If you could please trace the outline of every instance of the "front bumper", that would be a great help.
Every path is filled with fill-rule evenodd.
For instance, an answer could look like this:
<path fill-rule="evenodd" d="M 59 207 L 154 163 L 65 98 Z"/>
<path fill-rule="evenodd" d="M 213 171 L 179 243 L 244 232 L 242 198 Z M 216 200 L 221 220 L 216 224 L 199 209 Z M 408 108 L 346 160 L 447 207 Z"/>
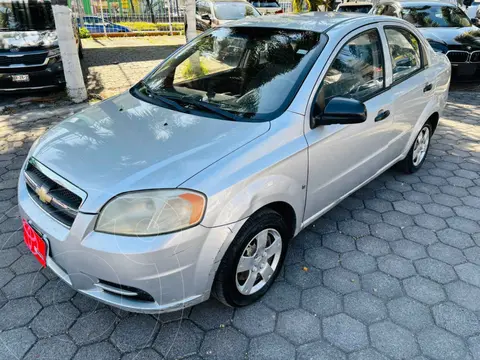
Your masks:
<path fill-rule="evenodd" d="M 62 62 L 58 61 L 53 63 L 49 63 L 45 66 L 31 67 L 22 67 L 16 68 L 0 69 L 0 92 L 26 91 L 46 89 L 60 87 L 64 85 L 65 81 Z M 29 75 L 29 82 L 14 82 L 12 78 L 13 75 Z"/>
<path fill-rule="evenodd" d="M 480 79 L 480 63 L 452 63 L 452 76 L 455 78 L 461 78 Z"/>
<path fill-rule="evenodd" d="M 176 233 L 150 237 L 128 237 L 99 233 L 94 231 L 97 214 L 79 213 L 70 229 L 54 219 L 31 198 L 26 188 L 23 171 L 20 176 L 18 190 L 20 214 L 47 240 L 50 250 L 47 259 L 47 266 L 74 289 L 107 304 L 129 311 L 148 313 L 158 313 L 178 310 L 201 302 L 209 298 L 211 286 L 219 260 L 218 255 L 233 238 L 232 225 L 213 228 L 199 226 Z M 149 301 L 134 295 L 138 290 L 152 297 Z M 121 288 L 112 288 L 111 284 L 120 284 Z"/>

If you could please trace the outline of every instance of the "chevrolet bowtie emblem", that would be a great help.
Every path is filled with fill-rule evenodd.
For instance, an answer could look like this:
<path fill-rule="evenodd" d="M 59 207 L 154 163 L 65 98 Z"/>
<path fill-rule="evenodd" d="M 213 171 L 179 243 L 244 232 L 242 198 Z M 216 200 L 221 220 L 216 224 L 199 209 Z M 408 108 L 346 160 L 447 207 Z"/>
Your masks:
<path fill-rule="evenodd" d="M 44 187 L 39 187 L 35 189 L 35 191 L 39 198 L 43 203 L 47 204 L 51 202 L 52 198 L 48 193 L 48 189 L 47 189 Z"/>

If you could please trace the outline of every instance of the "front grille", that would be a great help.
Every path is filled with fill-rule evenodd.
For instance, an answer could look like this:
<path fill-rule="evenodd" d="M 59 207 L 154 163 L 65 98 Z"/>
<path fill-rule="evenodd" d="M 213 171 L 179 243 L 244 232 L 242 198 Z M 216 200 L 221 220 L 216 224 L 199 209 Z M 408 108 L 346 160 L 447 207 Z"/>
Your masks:
<path fill-rule="evenodd" d="M 450 51 L 446 54 L 449 59 L 451 63 L 463 63 L 467 62 L 469 57 L 469 53 L 464 51 Z"/>
<path fill-rule="evenodd" d="M 132 295 L 122 295 L 129 298 L 143 301 L 154 302 L 153 297 L 148 293 L 140 289 L 134 287 L 123 285 L 118 284 L 104 280 L 99 279 L 99 284 L 102 285 L 102 284 L 107 285 L 104 287 L 100 286 L 103 291 L 119 296 L 118 295 L 122 296 L 121 293 L 124 292 L 128 292 Z M 118 292 L 108 290 L 108 288 L 114 288 L 111 290 L 118 290 Z"/>
<path fill-rule="evenodd" d="M 470 58 L 470 62 L 475 63 L 480 63 L 480 51 L 476 51 L 472 53 Z"/>
<path fill-rule="evenodd" d="M 34 201 L 45 211 L 51 216 L 66 226 L 70 228 L 75 219 L 83 199 L 78 195 L 63 186 L 48 176 L 37 167 L 33 161 L 29 161 L 24 173 L 28 192 Z"/>
<path fill-rule="evenodd" d="M 21 65 L 30 66 L 41 65 L 44 63 L 47 56 L 47 52 L 40 52 L 42 53 L 27 54 L 19 56 L 7 56 L 4 54 L 0 54 L 0 67 L 7 67 L 13 65 Z"/>

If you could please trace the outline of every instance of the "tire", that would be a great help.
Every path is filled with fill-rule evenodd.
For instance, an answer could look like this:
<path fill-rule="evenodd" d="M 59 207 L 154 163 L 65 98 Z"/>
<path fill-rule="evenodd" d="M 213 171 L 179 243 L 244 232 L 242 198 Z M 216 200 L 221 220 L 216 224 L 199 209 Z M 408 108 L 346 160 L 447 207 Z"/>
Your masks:
<path fill-rule="evenodd" d="M 430 141 L 433 131 L 431 123 L 427 121 L 417 135 L 417 136 L 405 159 L 398 163 L 400 169 L 406 173 L 411 174 L 419 170 L 425 161 L 428 151 L 430 145 Z M 423 156 L 420 160 L 418 157 L 419 156 L 415 151 L 417 148 L 417 146 L 424 146 L 424 151 Z M 421 135 L 425 136 L 421 134 L 427 134 L 426 143 L 422 143 Z"/>
<path fill-rule="evenodd" d="M 82 44 L 80 39 L 79 38 L 78 53 L 79 59 L 83 59 L 84 55 L 83 54 L 83 49 Z"/>
<path fill-rule="evenodd" d="M 217 271 L 211 294 L 224 304 L 235 307 L 246 306 L 256 301 L 265 294 L 276 278 L 283 264 L 290 235 L 286 223 L 280 214 L 270 209 L 262 209 L 247 220 L 231 243 L 222 260 Z M 237 274 L 240 258 L 249 260 L 253 267 L 248 267 L 252 269 Z M 263 257 L 258 251 L 258 244 L 257 235 L 266 240 L 266 246 Z M 254 277 L 256 278 L 250 293 L 245 293 L 249 285 Z M 263 279 L 262 274 L 271 275 L 267 280 Z M 266 252 L 277 252 L 270 257 Z M 276 241 L 280 241 L 281 250 L 278 249 L 279 245 Z M 252 247 L 252 243 L 257 244 Z M 243 289 L 243 293 L 238 289 Z"/>

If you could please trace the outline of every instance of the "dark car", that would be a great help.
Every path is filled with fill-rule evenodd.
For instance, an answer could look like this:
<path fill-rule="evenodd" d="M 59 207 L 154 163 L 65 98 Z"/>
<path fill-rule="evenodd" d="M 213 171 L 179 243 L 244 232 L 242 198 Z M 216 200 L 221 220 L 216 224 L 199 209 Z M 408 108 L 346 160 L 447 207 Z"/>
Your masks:
<path fill-rule="evenodd" d="M 372 10 L 373 14 L 399 17 L 413 24 L 420 30 L 430 43 L 434 50 L 445 53 L 451 62 L 454 76 L 468 77 L 480 79 L 480 28 L 474 26 L 463 10 L 456 6 L 448 3 L 436 2 L 424 2 L 420 1 L 398 2 L 385 1 L 377 4 Z"/>
<path fill-rule="evenodd" d="M 0 0 L 0 92 L 20 90 L 32 90 L 45 89 L 64 86 L 65 81 L 62 63 L 51 3 L 44 0 L 44 2 Z M 80 58 L 81 56 L 81 44 L 76 27 L 75 34 Z"/>
<path fill-rule="evenodd" d="M 131 31 L 128 27 L 120 25 L 104 20 L 100 17 L 96 16 L 83 16 L 83 26 L 81 25 L 79 17 L 77 20 L 78 27 L 83 27 L 87 29 L 91 34 L 108 32 L 106 33 L 123 32 L 129 32 Z"/>
<path fill-rule="evenodd" d="M 247 1 L 239 0 L 198 0 L 196 3 L 196 27 L 197 31 L 204 31 L 208 29 L 222 24 L 228 21 L 236 20 L 244 18 L 248 16 L 261 16 L 258 10 Z M 185 22 L 185 29 L 187 29 L 187 25 Z"/>

